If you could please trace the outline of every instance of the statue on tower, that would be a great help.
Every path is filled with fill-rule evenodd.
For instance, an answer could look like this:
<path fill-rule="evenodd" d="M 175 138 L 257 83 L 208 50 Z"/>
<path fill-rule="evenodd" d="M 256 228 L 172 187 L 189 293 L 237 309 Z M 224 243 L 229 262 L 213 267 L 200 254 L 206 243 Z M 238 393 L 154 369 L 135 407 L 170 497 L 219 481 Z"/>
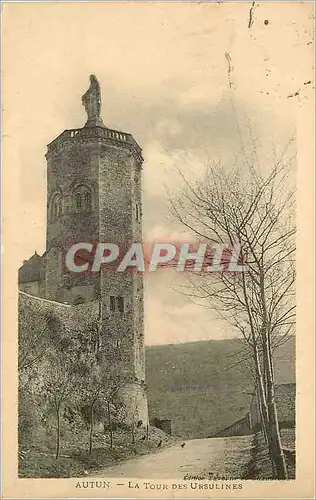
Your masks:
<path fill-rule="evenodd" d="M 103 121 L 100 116 L 101 106 L 101 92 L 99 83 L 95 75 L 90 75 L 90 87 L 82 97 L 82 103 L 85 108 L 87 115 L 88 119 L 85 126 L 89 127 L 96 126 L 100 126 L 104 127 Z"/>

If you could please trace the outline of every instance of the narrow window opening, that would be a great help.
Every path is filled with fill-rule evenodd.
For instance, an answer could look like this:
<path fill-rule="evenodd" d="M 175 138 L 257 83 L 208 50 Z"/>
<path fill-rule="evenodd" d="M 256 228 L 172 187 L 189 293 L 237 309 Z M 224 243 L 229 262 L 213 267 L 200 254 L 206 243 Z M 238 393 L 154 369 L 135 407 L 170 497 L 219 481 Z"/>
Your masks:
<path fill-rule="evenodd" d="M 139 221 L 140 221 L 140 208 L 138 204 L 136 204 L 136 220 Z"/>
<path fill-rule="evenodd" d="M 115 298 L 114 296 L 110 296 L 110 309 L 111 311 L 115 311 Z"/>
<path fill-rule="evenodd" d="M 51 203 L 51 207 L 50 212 L 51 220 L 53 221 L 59 218 L 62 214 L 62 201 L 60 197 L 60 195 L 56 194 L 53 198 Z"/>
<path fill-rule="evenodd" d="M 117 305 L 119 312 L 123 313 L 124 311 L 124 298 L 122 297 L 117 297 Z"/>
<path fill-rule="evenodd" d="M 77 193 L 75 197 L 75 201 L 76 207 L 77 210 L 81 210 L 82 206 L 82 202 L 80 193 Z"/>
<path fill-rule="evenodd" d="M 92 205 L 92 199 L 91 194 L 90 192 L 86 192 L 85 195 L 85 208 L 87 211 L 91 211 Z"/>
<path fill-rule="evenodd" d="M 57 217 L 59 218 L 62 214 L 62 203 L 60 199 L 57 206 L 56 205 Z"/>
<path fill-rule="evenodd" d="M 57 206 L 55 200 L 53 203 L 52 211 L 52 215 L 53 219 L 56 219 L 57 217 Z"/>

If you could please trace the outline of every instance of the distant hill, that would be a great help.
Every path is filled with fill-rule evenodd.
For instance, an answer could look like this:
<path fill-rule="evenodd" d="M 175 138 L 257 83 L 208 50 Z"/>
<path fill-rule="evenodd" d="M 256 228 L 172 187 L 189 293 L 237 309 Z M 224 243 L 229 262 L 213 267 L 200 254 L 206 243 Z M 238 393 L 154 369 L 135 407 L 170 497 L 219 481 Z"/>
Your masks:
<path fill-rule="evenodd" d="M 214 340 L 180 344 L 146 347 L 146 366 L 150 417 L 171 418 L 174 435 L 190 438 L 207 437 L 243 417 L 249 409 L 253 384 L 248 374 L 239 362 L 244 356 L 244 344 L 237 339 L 217 341 Z M 290 383 L 295 381 L 295 339 L 291 338 L 277 349 L 275 355 L 275 374 L 277 384 Z"/>

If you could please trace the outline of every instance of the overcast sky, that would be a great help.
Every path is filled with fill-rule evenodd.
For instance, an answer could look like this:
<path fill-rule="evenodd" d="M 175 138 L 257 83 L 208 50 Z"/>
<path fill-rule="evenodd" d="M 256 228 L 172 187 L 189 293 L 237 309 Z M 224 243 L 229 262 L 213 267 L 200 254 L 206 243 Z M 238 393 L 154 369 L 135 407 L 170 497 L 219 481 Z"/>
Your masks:
<path fill-rule="evenodd" d="M 229 162 L 240 143 L 236 128 L 236 120 L 246 135 L 246 124 L 250 122 L 259 141 L 263 158 L 267 157 L 273 141 L 282 147 L 295 132 L 297 111 L 311 95 L 312 65 L 312 4 L 278 4 L 274 3 L 259 3 L 254 11 L 253 25 L 248 28 L 250 4 L 183 4 L 177 3 L 119 4 L 93 3 L 7 4 L 3 5 L 5 38 L 3 65 L 10 70 L 4 72 L 4 115 L 7 154 L 16 184 L 13 203 L 17 210 L 11 219 L 16 226 L 16 268 L 36 250 L 41 254 L 45 248 L 46 196 L 46 145 L 65 129 L 80 127 L 86 122 L 80 96 L 88 89 L 90 73 L 97 75 L 102 91 L 102 117 L 106 126 L 132 133 L 143 149 L 144 225 L 144 239 L 174 239 L 181 229 L 170 218 L 167 206 L 166 186 L 172 195 L 176 190 L 177 178 L 174 173 L 174 166 L 188 168 L 196 175 L 201 175 L 206 158 L 217 158 Z M 235 335 L 231 328 L 217 321 L 212 311 L 196 306 L 179 294 L 176 289 L 181 279 L 168 270 L 146 278 L 146 344 L 168 343 L 231 337 Z M 226 53 L 231 57 L 230 89 Z"/>

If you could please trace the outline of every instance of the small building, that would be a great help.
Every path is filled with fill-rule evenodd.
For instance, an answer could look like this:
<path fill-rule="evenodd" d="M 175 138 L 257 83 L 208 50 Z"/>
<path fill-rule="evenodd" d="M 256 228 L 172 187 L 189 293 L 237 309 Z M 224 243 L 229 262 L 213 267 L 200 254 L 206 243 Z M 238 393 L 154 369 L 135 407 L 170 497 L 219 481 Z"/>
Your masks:
<path fill-rule="evenodd" d="M 164 419 L 154 418 L 151 423 L 154 427 L 158 428 L 165 432 L 167 434 L 171 436 L 172 434 L 172 420 L 170 419 Z"/>
<path fill-rule="evenodd" d="M 24 260 L 23 264 L 20 268 L 18 274 L 19 289 L 24 292 L 34 296 L 42 297 L 44 294 L 44 258 L 35 252 L 28 260 Z"/>

